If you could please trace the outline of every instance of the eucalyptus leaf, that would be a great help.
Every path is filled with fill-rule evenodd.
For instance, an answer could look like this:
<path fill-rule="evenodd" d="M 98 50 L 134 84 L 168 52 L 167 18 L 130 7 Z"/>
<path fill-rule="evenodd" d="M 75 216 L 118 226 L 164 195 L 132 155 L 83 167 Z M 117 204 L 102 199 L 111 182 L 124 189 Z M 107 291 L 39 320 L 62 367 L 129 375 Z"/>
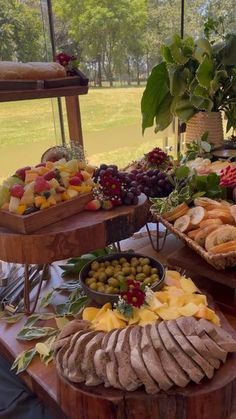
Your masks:
<path fill-rule="evenodd" d="M 50 291 L 41 299 L 39 307 L 43 307 L 43 308 L 48 306 L 51 302 L 52 298 L 54 297 L 55 289 L 53 289 Z"/>
<path fill-rule="evenodd" d="M 31 349 L 21 352 L 14 361 L 11 367 L 11 371 L 12 370 L 17 368 L 16 374 L 18 374 L 26 370 L 29 365 L 37 353 L 36 349 L 35 348 L 31 348 Z"/>
<path fill-rule="evenodd" d="M 28 341 L 36 339 L 40 339 L 44 337 L 50 336 L 58 333 L 58 330 L 54 328 L 50 327 L 43 327 L 39 328 L 35 327 L 24 327 L 17 335 L 17 339 L 20 340 L 24 341 Z"/>
<path fill-rule="evenodd" d="M 29 327 L 33 326 L 36 322 L 42 320 L 46 320 L 55 319 L 55 314 L 53 313 L 41 313 L 39 314 L 34 314 L 28 317 L 28 318 L 25 324 L 24 323 L 24 327 Z"/>
<path fill-rule="evenodd" d="M 19 313 L 17 314 L 4 316 L 0 317 L 0 321 L 3 321 L 7 323 L 8 324 L 14 324 L 21 320 L 24 316 L 24 313 Z"/>
<path fill-rule="evenodd" d="M 57 317 L 55 318 L 57 326 L 59 330 L 62 330 L 65 325 L 69 323 L 69 320 L 65 317 Z"/>
<path fill-rule="evenodd" d="M 41 357 L 42 362 L 47 366 L 48 366 L 48 365 L 52 360 L 53 362 L 53 351 L 50 351 L 49 354 Z"/>
<path fill-rule="evenodd" d="M 65 303 L 63 304 L 59 304 L 55 306 L 55 310 L 57 315 L 64 316 L 62 315 L 67 315 L 69 308 L 69 303 Z"/>
<path fill-rule="evenodd" d="M 88 297 L 86 296 L 84 297 L 82 297 L 70 304 L 68 311 L 68 315 L 74 315 L 80 313 L 83 308 L 84 308 L 88 301 Z"/>

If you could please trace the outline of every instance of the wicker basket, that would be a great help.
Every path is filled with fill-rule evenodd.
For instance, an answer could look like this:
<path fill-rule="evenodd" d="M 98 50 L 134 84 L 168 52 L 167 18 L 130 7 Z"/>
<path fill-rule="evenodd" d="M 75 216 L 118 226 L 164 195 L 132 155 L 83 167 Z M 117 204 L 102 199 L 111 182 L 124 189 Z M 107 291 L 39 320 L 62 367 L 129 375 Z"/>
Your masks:
<path fill-rule="evenodd" d="M 200 138 L 207 130 L 208 133 L 208 140 L 214 148 L 221 147 L 224 141 L 223 131 L 222 112 L 199 112 L 195 115 L 188 121 L 186 129 L 186 142 L 189 143 Z"/>
<path fill-rule="evenodd" d="M 174 228 L 172 224 L 167 221 L 159 215 L 153 213 L 153 218 L 162 223 L 165 227 L 179 238 L 184 241 L 184 243 L 197 253 L 208 263 L 218 270 L 223 270 L 227 268 L 236 267 L 236 251 L 234 251 L 222 254 L 215 254 L 208 252 L 202 247 L 195 242 L 195 241 L 191 239 L 186 235 L 175 228 Z"/>

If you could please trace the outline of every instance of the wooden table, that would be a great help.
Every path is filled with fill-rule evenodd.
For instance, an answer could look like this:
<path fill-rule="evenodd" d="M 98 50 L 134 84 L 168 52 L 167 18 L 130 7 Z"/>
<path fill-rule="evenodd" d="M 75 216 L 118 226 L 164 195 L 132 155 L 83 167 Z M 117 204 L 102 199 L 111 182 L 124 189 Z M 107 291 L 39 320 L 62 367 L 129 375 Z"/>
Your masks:
<path fill-rule="evenodd" d="M 61 411 L 59 403 L 59 396 L 57 386 L 58 384 L 56 371 L 54 365 L 50 364 L 46 368 L 38 359 L 34 359 L 32 363 L 25 373 L 21 374 L 21 378 L 26 382 L 30 389 L 36 393 L 42 401 L 48 405 L 52 409 L 52 413 L 57 417 L 61 419 L 66 418 L 66 414 Z M 133 249 L 138 252 L 142 253 L 149 256 L 155 257 L 166 264 L 169 254 L 182 245 L 173 235 L 169 235 L 167 239 L 167 246 L 158 254 L 152 249 L 147 235 L 144 231 L 136 235 L 131 239 L 124 240 L 121 244 L 123 250 Z M 7 325 L 3 322 L 0 322 L 0 351 L 12 362 L 15 357 L 22 351 L 28 349 L 34 345 L 34 342 L 20 342 L 16 340 L 16 335 L 23 326 L 26 319 L 26 317 L 19 322 L 13 325 Z M 42 294 L 47 293 L 53 287 L 62 281 L 60 276 L 61 272 L 57 265 L 53 264 L 51 268 L 51 281 L 43 284 Z M 231 324 L 236 330 L 236 317 L 226 315 Z M 58 304 L 62 303 L 65 297 L 58 295 L 55 298 L 55 303 Z M 42 325 L 55 326 L 54 319 L 40 324 Z M 229 419 L 236 419 L 236 414 L 232 414 Z M 72 416 L 70 419 L 74 419 Z"/>

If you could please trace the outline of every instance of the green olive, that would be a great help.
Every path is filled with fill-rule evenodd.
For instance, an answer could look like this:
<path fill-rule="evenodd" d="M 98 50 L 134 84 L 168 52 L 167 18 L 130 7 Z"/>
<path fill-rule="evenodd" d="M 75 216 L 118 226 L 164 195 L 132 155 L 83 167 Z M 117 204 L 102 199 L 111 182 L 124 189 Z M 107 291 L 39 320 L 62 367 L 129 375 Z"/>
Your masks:
<path fill-rule="evenodd" d="M 110 286 L 106 289 L 106 293 L 111 294 L 115 293 L 114 292 L 114 287 Z"/>
<path fill-rule="evenodd" d="M 120 264 L 121 263 L 122 264 L 127 262 L 126 258 L 122 257 L 119 259 Z"/>
<path fill-rule="evenodd" d="M 105 287 L 103 286 L 99 286 L 98 288 L 97 286 L 97 291 L 103 293 L 105 292 Z"/>
<path fill-rule="evenodd" d="M 115 267 L 117 265 L 118 265 L 119 262 L 117 260 L 113 260 L 111 263 L 111 265 Z"/>
<path fill-rule="evenodd" d="M 100 272 L 99 274 L 99 272 L 95 272 L 93 276 L 93 278 L 98 279 L 99 277 Z"/>
<path fill-rule="evenodd" d="M 110 286 L 117 287 L 119 284 L 119 280 L 113 277 L 108 279 L 108 283 Z"/>
<path fill-rule="evenodd" d="M 105 265 L 104 261 L 103 263 L 102 261 L 100 264 L 100 267 L 104 267 Z"/>
<path fill-rule="evenodd" d="M 114 273 L 114 268 L 110 266 L 106 268 L 105 271 L 106 275 L 109 277 L 111 277 Z"/>
<path fill-rule="evenodd" d="M 96 291 L 98 287 L 97 288 L 97 283 L 93 282 L 89 287 L 91 289 Z"/>
<path fill-rule="evenodd" d="M 149 275 L 151 271 L 151 267 L 150 266 L 146 264 L 146 265 L 143 266 L 142 271 L 144 274 Z"/>
<path fill-rule="evenodd" d="M 114 288 L 113 292 L 114 290 L 114 293 L 118 294 L 120 292 L 119 288 Z"/>
<path fill-rule="evenodd" d="M 143 258 L 140 260 L 140 264 L 143 265 L 141 266 L 148 265 L 150 264 L 150 260 L 147 258 Z"/>
<path fill-rule="evenodd" d="M 130 274 L 131 270 L 131 268 L 127 266 L 123 267 L 122 270 L 123 274 L 127 276 L 128 275 Z"/>
<path fill-rule="evenodd" d="M 118 265 L 115 265 L 114 268 L 114 272 L 118 272 L 121 271 L 121 267 L 118 263 Z"/>
<path fill-rule="evenodd" d="M 143 272 L 142 271 L 142 266 L 137 266 L 136 268 L 136 272 L 139 273 Z"/>
<path fill-rule="evenodd" d="M 132 266 L 131 266 L 130 270 L 131 274 L 136 275 L 136 268 Z"/>
<path fill-rule="evenodd" d="M 143 282 L 144 285 L 150 285 L 152 282 L 151 278 L 149 277 L 147 277 Z"/>
<path fill-rule="evenodd" d="M 92 277 L 94 278 L 87 278 L 86 281 L 86 285 L 90 286 L 92 283 L 96 283 L 96 278 Z"/>
<path fill-rule="evenodd" d="M 117 278 L 119 282 L 124 282 L 125 278 L 125 277 L 122 272 Z"/>
<path fill-rule="evenodd" d="M 96 271 L 90 270 L 88 274 L 89 277 L 94 277 L 92 276 L 96 273 L 94 272 Z"/>
<path fill-rule="evenodd" d="M 136 280 L 139 281 L 144 281 L 146 277 L 147 276 L 143 273 L 138 273 L 136 276 Z"/>
<path fill-rule="evenodd" d="M 107 276 L 105 272 L 100 272 L 98 278 L 99 281 L 102 282 L 106 282 L 107 278 Z"/>
<path fill-rule="evenodd" d="M 156 274 L 152 274 L 151 277 L 151 278 L 153 281 L 157 281 L 159 278 L 160 277 Z"/>
<path fill-rule="evenodd" d="M 104 264 L 105 268 L 106 267 L 110 266 L 110 262 L 108 261 L 107 260 Z"/>
<path fill-rule="evenodd" d="M 151 274 L 157 274 L 158 273 L 158 269 L 156 268 L 152 268 L 151 270 Z"/>
<path fill-rule="evenodd" d="M 99 269 L 99 263 L 97 261 L 93 261 L 91 265 L 91 269 L 95 271 Z"/>

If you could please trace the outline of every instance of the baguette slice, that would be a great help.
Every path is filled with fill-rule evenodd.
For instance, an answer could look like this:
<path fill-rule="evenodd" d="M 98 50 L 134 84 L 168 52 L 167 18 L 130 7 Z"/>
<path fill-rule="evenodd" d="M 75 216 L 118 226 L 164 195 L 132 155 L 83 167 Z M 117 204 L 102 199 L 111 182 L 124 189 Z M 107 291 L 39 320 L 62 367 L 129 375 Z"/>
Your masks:
<path fill-rule="evenodd" d="M 212 232 L 207 236 L 205 244 L 205 247 L 207 251 L 211 251 L 212 248 L 220 244 L 225 243 L 236 240 L 236 227 L 229 225 L 223 225 Z"/>
<path fill-rule="evenodd" d="M 181 204 L 169 211 L 163 214 L 163 218 L 170 222 L 175 220 L 180 217 L 186 214 L 189 208 L 187 204 L 185 203 L 183 203 Z"/>
<path fill-rule="evenodd" d="M 202 229 L 201 230 L 197 235 L 195 235 L 194 239 L 199 245 L 203 247 L 205 246 L 205 243 L 206 237 L 213 231 L 215 230 L 220 226 L 216 224 L 212 224 Z"/>
<path fill-rule="evenodd" d="M 220 218 L 223 223 L 225 224 L 229 224 L 234 225 L 235 223 L 234 219 L 229 211 L 227 209 L 226 211 L 221 209 L 213 210 L 208 211 L 208 213 L 207 217 L 210 218 Z"/>
<path fill-rule="evenodd" d="M 192 225 L 197 227 L 200 223 L 205 217 L 206 216 L 206 212 L 204 208 L 200 206 L 196 206 L 188 210 L 187 215 L 191 216 L 190 217 L 190 220 Z"/>
<path fill-rule="evenodd" d="M 215 246 L 210 249 L 210 252 L 215 254 L 226 253 L 233 251 L 236 251 L 236 240 L 233 240 L 226 243 L 223 243 Z"/>
<path fill-rule="evenodd" d="M 209 226 L 210 225 L 216 225 L 216 224 L 220 226 L 221 225 L 223 224 L 222 220 L 219 218 L 209 218 L 209 219 L 207 218 L 200 222 L 200 228 L 204 228 Z"/>

